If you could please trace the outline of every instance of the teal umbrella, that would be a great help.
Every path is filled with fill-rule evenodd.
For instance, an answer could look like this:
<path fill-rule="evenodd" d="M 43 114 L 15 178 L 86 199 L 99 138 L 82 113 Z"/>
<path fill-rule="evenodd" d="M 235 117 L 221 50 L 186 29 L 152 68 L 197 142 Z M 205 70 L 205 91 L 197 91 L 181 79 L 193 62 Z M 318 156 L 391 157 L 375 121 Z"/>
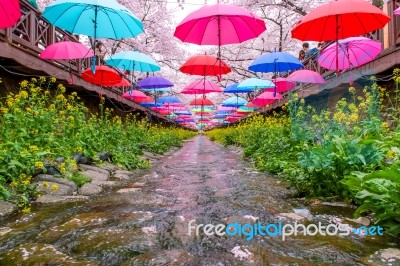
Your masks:
<path fill-rule="evenodd" d="M 221 105 L 227 107 L 237 107 L 244 106 L 248 103 L 244 98 L 238 97 L 231 97 L 223 101 Z"/>
<path fill-rule="evenodd" d="M 135 51 L 124 51 L 115 54 L 105 61 L 107 65 L 117 68 L 130 71 L 147 72 L 153 72 L 160 71 L 160 66 L 149 56 L 145 54 Z"/>
<path fill-rule="evenodd" d="M 248 89 L 258 89 L 271 88 L 275 88 L 275 87 L 274 83 L 269 80 L 262 79 L 258 78 L 250 78 L 241 82 L 237 87 L 239 89 L 247 88 Z"/>

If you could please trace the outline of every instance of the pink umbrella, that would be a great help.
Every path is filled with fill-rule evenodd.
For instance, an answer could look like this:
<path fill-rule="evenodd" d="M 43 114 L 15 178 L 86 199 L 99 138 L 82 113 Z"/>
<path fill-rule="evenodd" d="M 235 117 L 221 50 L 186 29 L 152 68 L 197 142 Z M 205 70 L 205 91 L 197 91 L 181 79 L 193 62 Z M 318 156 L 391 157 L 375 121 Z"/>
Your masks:
<path fill-rule="evenodd" d="M 19 2 L 18 0 L 1 0 L 0 5 L 0 28 L 7 28 L 13 26 L 22 15 L 20 7 Z"/>
<path fill-rule="evenodd" d="M 196 80 L 191 83 L 183 89 L 181 93 L 186 94 L 204 94 L 214 92 L 222 92 L 222 89 L 214 82 L 204 79 L 200 79 L 202 80 Z"/>
<path fill-rule="evenodd" d="M 223 107 L 219 107 L 218 110 L 219 111 L 234 111 L 238 108 L 234 107 L 229 107 L 221 106 Z"/>
<path fill-rule="evenodd" d="M 313 71 L 307 70 L 297 70 L 288 76 L 287 79 L 289 81 L 301 82 L 306 83 L 325 83 L 325 81 L 323 77 L 318 73 Z"/>
<path fill-rule="evenodd" d="M 400 8 L 397 8 L 394 12 L 395 15 L 400 15 Z"/>
<path fill-rule="evenodd" d="M 189 14 L 177 27 L 175 31 L 174 36 L 185 42 L 187 42 L 202 45 L 218 45 L 218 46 L 243 42 L 257 37 L 266 30 L 265 22 L 254 14 L 244 8 L 229 4 L 218 4 L 212 5 L 207 5 Z"/>
<path fill-rule="evenodd" d="M 62 41 L 48 46 L 39 56 L 39 57 L 43 59 L 56 60 L 61 60 L 78 59 L 82 58 L 93 57 L 94 55 L 93 51 L 82 44 L 77 42 L 66 41 Z"/>
<path fill-rule="evenodd" d="M 190 105 L 193 106 L 212 106 L 215 104 L 212 101 L 206 98 L 199 98 L 201 99 L 197 99 L 190 102 Z"/>
<path fill-rule="evenodd" d="M 126 92 L 123 95 L 124 98 L 131 99 L 135 101 L 142 102 L 142 101 L 146 101 L 148 100 L 148 96 L 142 92 L 138 90 L 130 90 Z"/>
<path fill-rule="evenodd" d="M 277 78 L 272 82 L 274 83 L 276 87 L 276 92 L 282 93 L 288 91 L 292 90 L 296 85 L 294 82 L 290 81 L 289 81 L 285 78 Z M 270 91 L 274 92 L 275 90 L 274 88 L 267 88 L 266 91 Z"/>
<path fill-rule="evenodd" d="M 345 39 L 338 41 L 338 53 L 336 48 L 337 44 L 334 43 L 325 48 L 319 56 L 318 59 L 318 63 L 323 67 L 329 69 L 336 69 L 336 57 L 338 57 L 338 64 L 337 69 L 342 70 L 357 67 L 369 62 L 376 58 L 382 50 L 382 44 L 378 42 L 365 37 L 353 37 Z"/>
<path fill-rule="evenodd" d="M 274 102 L 275 100 L 279 100 L 284 98 L 278 93 L 273 93 L 275 92 L 270 91 L 266 91 L 257 96 L 252 102 L 255 105 L 261 107 L 263 107 Z M 274 95 L 275 94 L 275 97 Z"/>

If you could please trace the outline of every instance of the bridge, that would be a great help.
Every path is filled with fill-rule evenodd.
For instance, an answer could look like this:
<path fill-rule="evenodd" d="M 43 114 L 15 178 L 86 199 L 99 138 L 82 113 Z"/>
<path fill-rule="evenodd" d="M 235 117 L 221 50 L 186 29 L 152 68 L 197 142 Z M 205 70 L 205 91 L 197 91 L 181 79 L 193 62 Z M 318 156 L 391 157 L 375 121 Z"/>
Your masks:
<path fill-rule="evenodd" d="M 115 104 L 121 104 L 133 110 L 148 113 L 157 118 L 169 123 L 174 122 L 153 111 L 143 107 L 131 100 L 122 98 L 122 88 L 106 88 L 91 84 L 81 79 L 80 75 L 82 71 L 90 66 L 90 58 L 71 60 L 59 60 L 51 61 L 38 58 L 39 54 L 49 45 L 63 40 L 78 41 L 77 37 L 59 28 L 55 27 L 42 17 L 40 11 L 31 6 L 26 0 L 20 0 L 21 8 L 23 15 L 13 28 L 0 29 L 0 66 L 14 72 L 48 76 L 53 76 L 75 90 L 82 91 L 105 96 Z M 392 69 L 399 64 L 400 52 L 400 17 L 393 14 L 394 10 L 400 7 L 400 0 L 391 0 L 384 4 L 383 9 L 392 19 L 385 28 L 370 33 L 368 37 L 381 42 L 384 49 L 380 55 L 373 61 L 360 67 L 347 71 L 342 72 L 339 76 L 335 76 L 335 71 L 323 69 L 316 62 L 315 54 L 304 62 L 304 68 L 321 73 L 327 81 L 325 84 L 300 86 L 296 89 L 301 92 L 299 96 L 305 98 L 314 95 L 320 95 L 326 93 L 331 93 L 331 89 L 337 87 L 354 79 L 351 75 L 359 76 L 378 75 Z M 287 100 L 282 100 L 271 105 L 270 109 L 280 108 Z"/>

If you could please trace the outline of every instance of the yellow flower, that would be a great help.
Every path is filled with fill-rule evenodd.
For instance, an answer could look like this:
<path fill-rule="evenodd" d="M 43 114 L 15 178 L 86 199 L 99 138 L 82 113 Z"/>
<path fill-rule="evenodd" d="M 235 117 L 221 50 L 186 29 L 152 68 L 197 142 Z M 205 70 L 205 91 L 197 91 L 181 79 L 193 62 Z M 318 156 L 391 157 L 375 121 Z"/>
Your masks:
<path fill-rule="evenodd" d="M 23 90 L 22 89 L 19 93 L 19 97 L 24 98 L 22 99 L 27 99 L 29 96 L 27 91 Z"/>
<path fill-rule="evenodd" d="M 39 79 L 40 82 L 42 83 L 46 81 L 46 78 L 44 76 L 40 76 Z"/>
<path fill-rule="evenodd" d="M 59 186 L 55 184 L 54 183 L 51 187 L 51 190 L 56 191 L 59 189 Z"/>
<path fill-rule="evenodd" d="M 8 108 L 4 107 L 2 107 L 1 106 L 0 111 L 5 114 L 8 113 Z"/>
<path fill-rule="evenodd" d="M 34 165 L 37 169 L 38 168 L 42 169 L 44 166 L 43 162 L 38 161 L 34 163 Z"/>
<path fill-rule="evenodd" d="M 73 96 L 77 96 L 77 93 L 76 92 L 72 92 L 71 95 Z"/>
<path fill-rule="evenodd" d="M 51 77 L 50 80 L 52 83 L 56 82 L 56 78 L 55 77 Z"/>
<path fill-rule="evenodd" d="M 21 88 L 26 88 L 28 85 L 28 81 L 25 80 L 21 82 L 20 85 Z"/>
<path fill-rule="evenodd" d="M 42 185 L 45 189 L 46 188 L 50 186 L 49 185 L 47 182 L 43 182 Z"/>
<path fill-rule="evenodd" d="M 30 213 L 31 212 L 31 208 L 26 206 L 22 209 L 22 213 L 25 214 Z"/>
<path fill-rule="evenodd" d="M 350 87 L 349 90 L 349 92 L 354 94 L 355 92 L 355 88 L 354 87 Z"/>
<path fill-rule="evenodd" d="M 37 79 L 35 78 L 31 78 L 31 82 L 36 83 L 37 81 Z"/>
<path fill-rule="evenodd" d="M 28 147 L 30 148 L 29 149 L 32 151 L 38 151 L 39 149 L 36 145 L 32 145 Z"/>
<path fill-rule="evenodd" d="M 397 153 L 392 150 L 391 150 L 389 151 L 388 152 L 386 156 L 387 159 L 393 159 L 395 156 L 396 154 Z"/>

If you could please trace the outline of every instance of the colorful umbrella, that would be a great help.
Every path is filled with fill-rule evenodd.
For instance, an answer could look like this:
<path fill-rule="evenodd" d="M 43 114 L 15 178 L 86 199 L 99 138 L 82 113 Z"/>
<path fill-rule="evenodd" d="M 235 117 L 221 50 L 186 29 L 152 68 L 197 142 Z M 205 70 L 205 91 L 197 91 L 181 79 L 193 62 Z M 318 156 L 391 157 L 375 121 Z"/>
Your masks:
<path fill-rule="evenodd" d="M 203 94 L 215 92 L 222 92 L 222 89 L 214 82 L 204 79 L 200 79 L 202 80 L 196 80 L 191 83 L 187 86 L 185 87 L 181 93 L 186 94 Z"/>
<path fill-rule="evenodd" d="M 303 67 L 303 64 L 294 56 L 288 53 L 284 52 L 273 52 L 271 53 L 267 53 L 262 55 L 256 59 L 252 62 L 248 69 L 254 72 L 262 72 L 266 73 L 271 72 L 275 73 L 280 72 L 289 71 L 299 69 Z"/>
<path fill-rule="evenodd" d="M 132 71 L 145 72 L 153 72 L 160 71 L 160 66 L 149 56 L 145 54 L 135 51 L 124 51 L 115 54 L 105 61 L 106 64 L 120 69 Z"/>
<path fill-rule="evenodd" d="M 174 36 L 185 42 L 187 42 L 202 45 L 217 45 L 219 46 L 229 44 L 240 43 L 257 37 L 266 30 L 265 22 L 249 11 L 243 8 L 230 4 L 218 4 L 212 5 L 207 5 L 189 14 L 177 27 L 175 31 Z"/>
<path fill-rule="evenodd" d="M 121 82 L 122 79 L 118 72 L 113 69 L 106 66 L 96 66 L 96 70 L 94 74 L 90 68 L 89 68 L 83 71 L 81 75 L 82 79 L 96 85 L 107 86 L 113 86 L 118 83 Z"/>
<path fill-rule="evenodd" d="M 235 107 L 244 106 L 248 103 L 244 98 L 238 97 L 230 97 L 222 102 L 221 106 L 228 107 Z"/>
<path fill-rule="evenodd" d="M 289 81 L 285 78 L 277 78 L 272 82 L 275 84 L 276 88 L 276 92 L 281 93 L 294 89 L 296 85 L 295 82 Z M 269 88 L 265 90 L 268 91 L 275 91 L 275 89 L 271 88 Z"/>
<path fill-rule="evenodd" d="M 190 75 L 213 76 L 219 76 L 231 72 L 231 70 L 227 64 L 223 61 L 213 56 L 207 55 L 200 55 L 198 56 L 194 56 L 188 59 L 179 69 L 182 72 Z"/>
<path fill-rule="evenodd" d="M 131 11 L 114 0 L 56 0 L 45 8 L 43 15 L 50 23 L 56 26 L 75 34 L 81 34 L 97 38 L 106 38 L 119 39 L 133 37 L 143 32 L 143 24 Z"/>
<path fill-rule="evenodd" d="M 334 43 L 325 48 L 319 56 L 318 59 L 318 63 L 323 67 L 329 69 L 336 69 L 335 63 L 336 61 L 336 56 L 338 56 L 338 69 L 343 70 L 360 66 L 373 60 L 378 56 L 382 49 L 382 44 L 378 42 L 365 37 L 352 37 L 338 41 L 339 48 L 338 54 L 336 54 L 336 48 L 337 44 Z"/>
<path fill-rule="evenodd" d="M 275 100 L 279 100 L 284 98 L 278 93 L 276 93 L 269 91 L 265 91 L 267 92 L 264 92 L 259 95 L 254 99 L 252 101 L 253 104 L 260 107 L 263 107 L 274 102 Z"/>
<path fill-rule="evenodd" d="M 19 2 L 18 0 L 1 0 L 0 5 L 0 28 L 7 28 L 13 26 L 22 15 L 20 7 Z"/>
<path fill-rule="evenodd" d="M 212 106 L 215 104 L 212 101 L 206 98 L 199 98 L 201 99 L 196 99 L 190 102 L 190 105 L 193 106 Z"/>
<path fill-rule="evenodd" d="M 249 78 L 239 83 L 238 88 L 243 89 L 241 88 L 254 89 L 258 89 L 275 88 L 275 85 L 269 80 L 262 79 L 258 78 Z"/>
<path fill-rule="evenodd" d="M 242 88 L 238 87 L 239 83 L 234 83 L 225 88 L 223 92 L 226 93 L 235 93 L 233 94 L 240 93 L 248 93 L 253 91 L 255 89 L 251 88 L 242 87 L 244 88 Z"/>
<path fill-rule="evenodd" d="M 318 73 L 313 71 L 307 70 L 297 70 L 288 76 L 287 79 L 288 81 L 292 81 L 306 83 L 317 83 L 315 84 L 321 83 L 325 83 L 325 81 L 323 77 Z"/>
<path fill-rule="evenodd" d="M 153 76 L 145 78 L 138 83 L 138 86 L 145 89 L 150 89 L 165 88 L 172 87 L 173 85 L 170 81 L 162 77 L 158 76 Z"/>
<path fill-rule="evenodd" d="M 124 98 L 131 99 L 135 101 L 142 102 L 147 102 L 149 97 L 142 92 L 138 90 L 130 90 L 126 92 L 123 95 Z"/>
<path fill-rule="evenodd" d="M 383 11 L 364 0 L 335 0 L 319 6 L 310 12 L 299 21 L 291 31 L 293 39 L 294 38 L 305 41 L 330 41 L 335 40 L 336 42 L 340 39 L 361 35 L 364 35 L 375 30 L 382 28 L 390 21 L 390 17 L 386 15 Z M 336 58 L 336 71 L 338 75 L 338 55 Z M 338 54 L 338 45 L 336 49 L 336 54 Z"/>
<path fill-rule="evenodd" d="M 122 78 L 121 82 L 117 83 L 111 86 L 116 87 L 126 87 L 131 86 L 131 84 L 127 79 L 123 78 Z"/>
<path fill-rule="evenodd" d="M 395 15 L 400 15 L 400 8 L 397 8 L 394 12 Z"/>
<path fill-rule="evenodd" d="M 39 56 L 39 58 L 53 60 L 61 60 L 78 59 L 83 58 L 90 57 L 94 56 L 93 50 L 89 48 L 78 42 L 66 41 L 55 43 L 48 46 Z"/>
<path fill-rule="evenodd" d="M 162 96 L 164 97 L 160 97 L 157 101 L 159 103 L 181 103 L 181 102 L 177 97 L 171 96 Z"/>

